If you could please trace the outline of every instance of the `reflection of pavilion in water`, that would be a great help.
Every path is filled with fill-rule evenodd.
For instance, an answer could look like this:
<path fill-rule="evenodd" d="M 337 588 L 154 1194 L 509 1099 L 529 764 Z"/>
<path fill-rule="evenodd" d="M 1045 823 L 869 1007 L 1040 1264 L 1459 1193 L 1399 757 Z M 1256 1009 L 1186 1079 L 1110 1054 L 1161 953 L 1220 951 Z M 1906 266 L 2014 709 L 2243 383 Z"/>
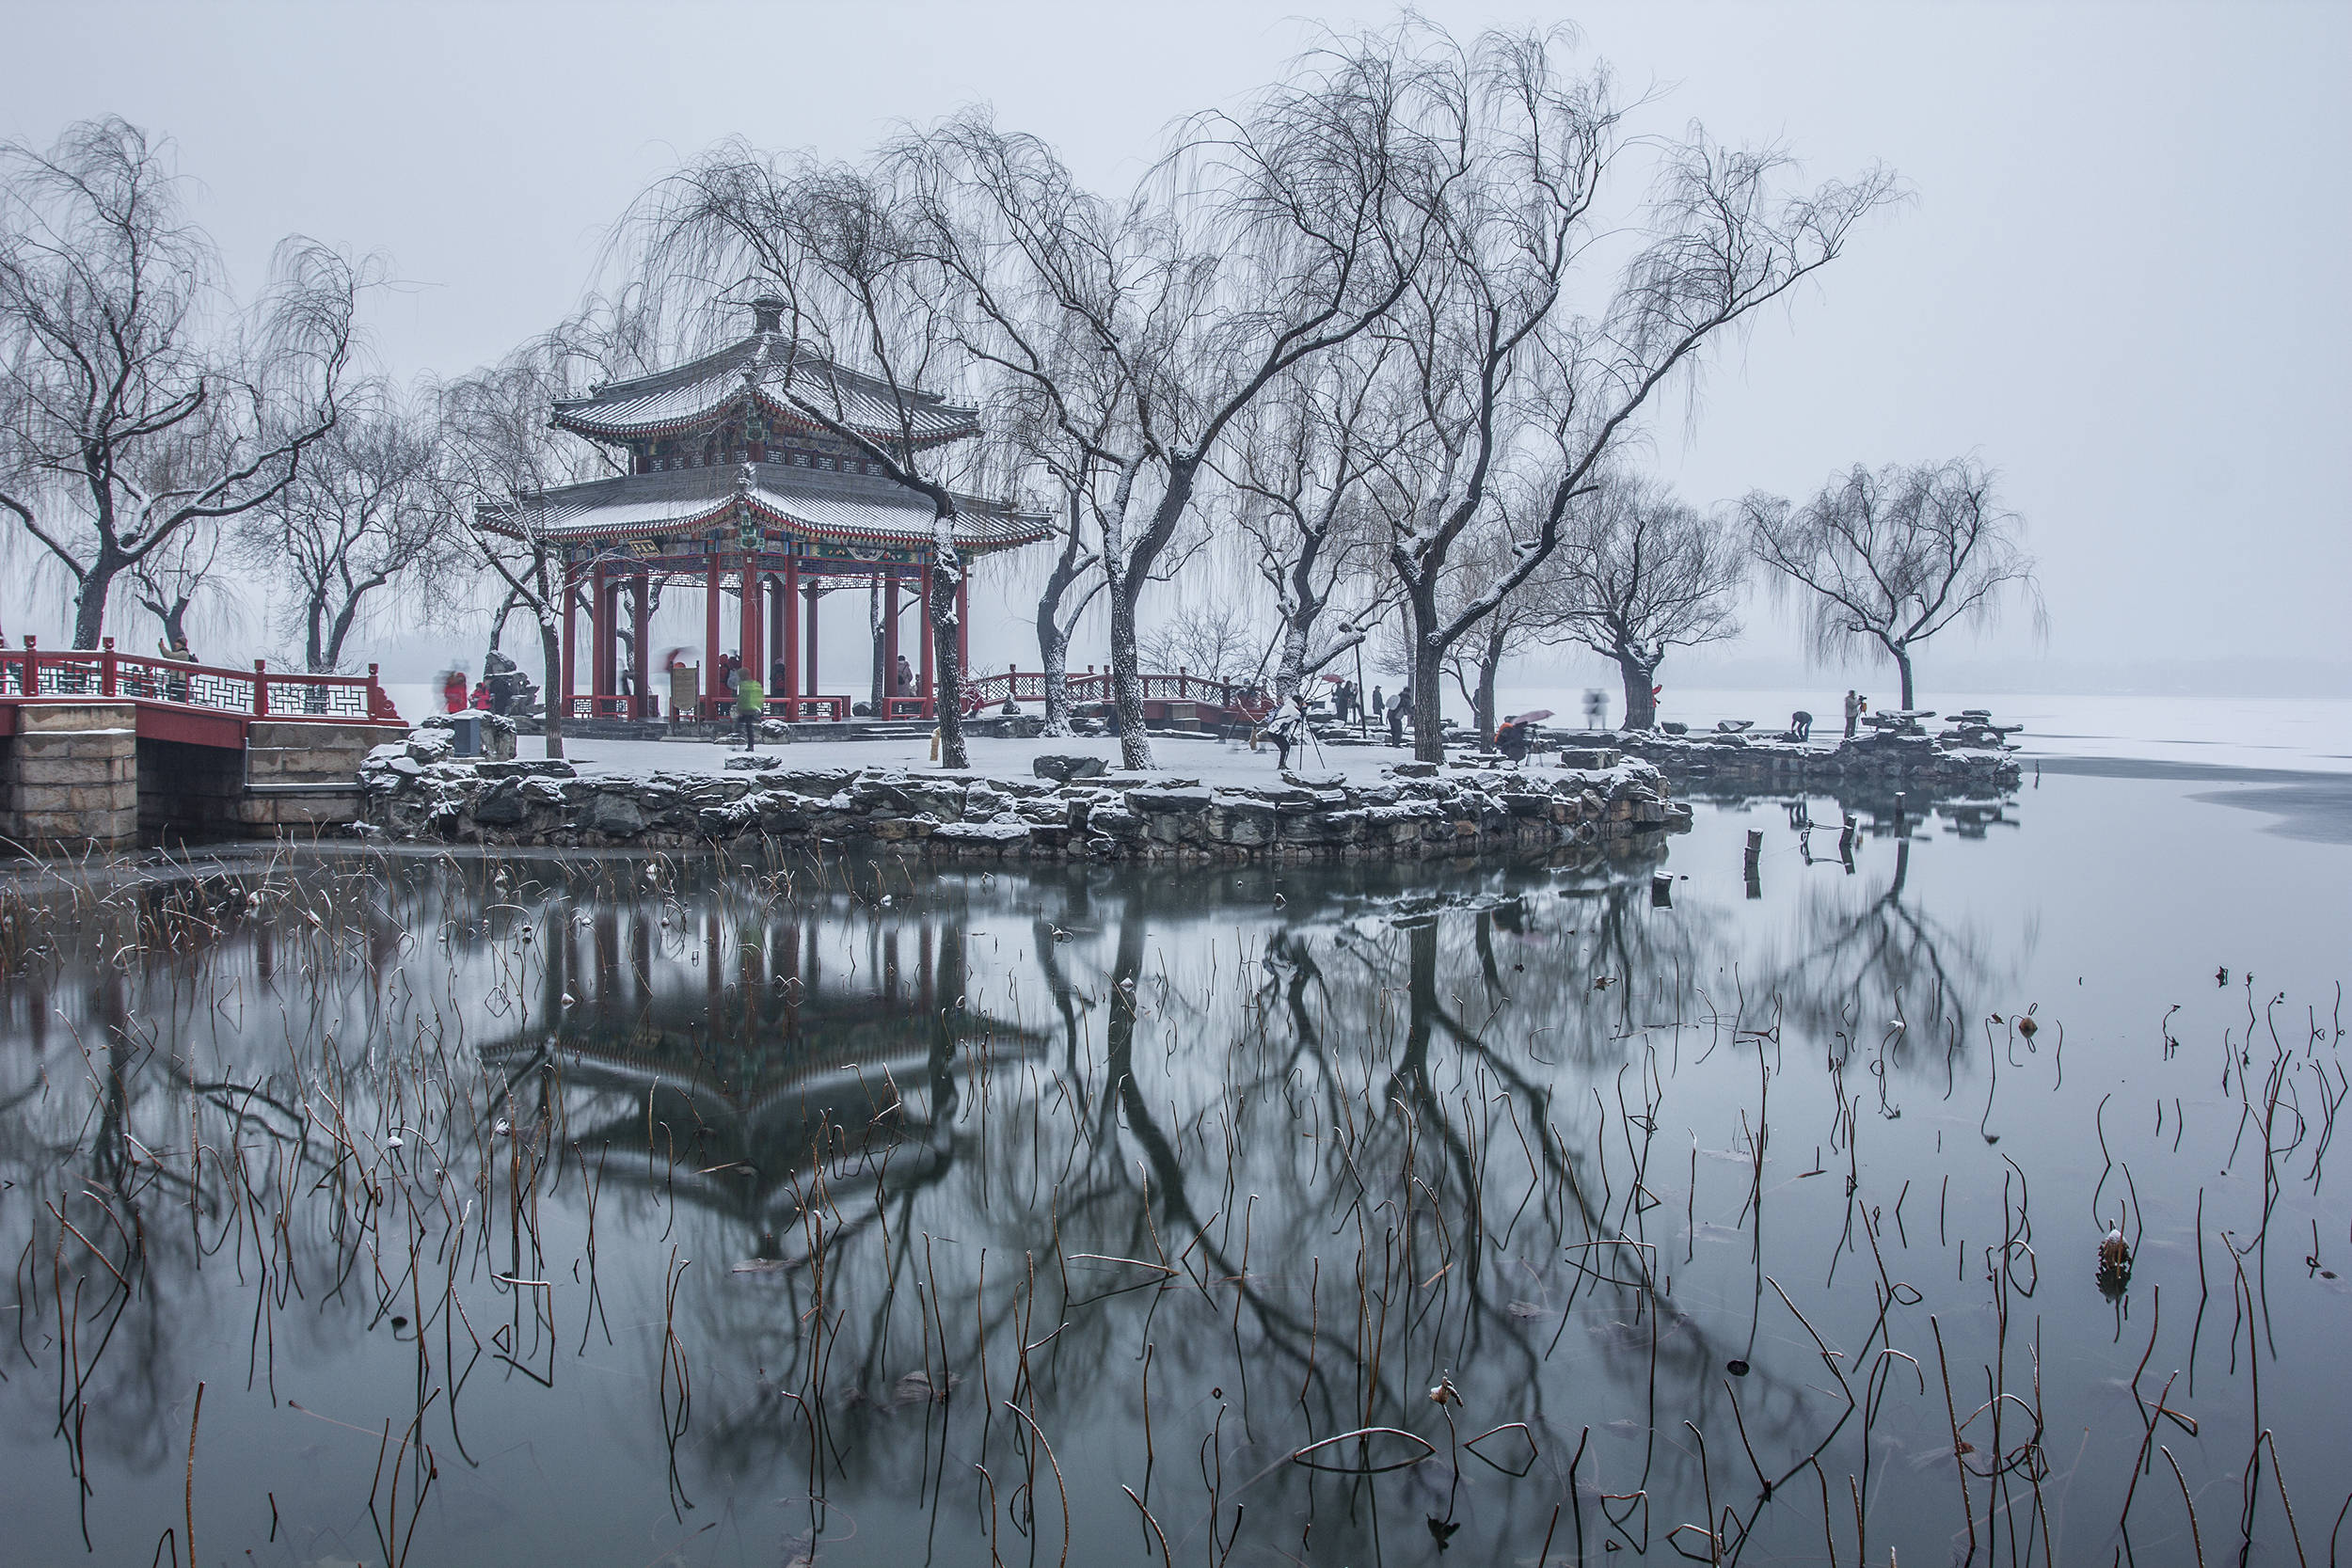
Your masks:
<path fill-rule="evenodd" d="M 850 1228 L 865 1222 L 878 1200 L 875 1168 L 895 1196 L 941 1178 L 953 1162 L 959 1080 L 991 1062 L 1037 1052 L 1048 1037 L 966 1006 L 963 931 L 946 921 L 865 922 L 803 906 L 761 925 L 732 923 L 705 911 L 699 933 L 662 921 L 663 907 L 651 902 L 594 912 L 548 953 L 546 1016 L 561 1022 L 486 1044 L 485 1063 L 509 1079 L 514 1121 L 553 1120 L 563 1143 L 607 1159 L 608 1177 L 643 1182 L 746 1225 L 767 1257 L 796 1226 L 820 1175 L 836 1185 L 824 1208 Z"/>

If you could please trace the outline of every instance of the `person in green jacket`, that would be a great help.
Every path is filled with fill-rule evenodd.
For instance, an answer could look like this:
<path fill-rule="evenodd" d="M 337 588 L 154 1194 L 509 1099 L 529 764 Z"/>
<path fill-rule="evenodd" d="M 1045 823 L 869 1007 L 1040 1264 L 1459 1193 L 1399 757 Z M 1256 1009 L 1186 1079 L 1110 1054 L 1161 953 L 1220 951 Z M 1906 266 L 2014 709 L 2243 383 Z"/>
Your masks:
<path fill-rule="evenodd" d="M 756 749 L 757 726 L 764 714 L 764 685 L 747 671 L 739 674 L 736 683 L 736 712 L 743 730 L 745 749 L 748 752 Z"/>

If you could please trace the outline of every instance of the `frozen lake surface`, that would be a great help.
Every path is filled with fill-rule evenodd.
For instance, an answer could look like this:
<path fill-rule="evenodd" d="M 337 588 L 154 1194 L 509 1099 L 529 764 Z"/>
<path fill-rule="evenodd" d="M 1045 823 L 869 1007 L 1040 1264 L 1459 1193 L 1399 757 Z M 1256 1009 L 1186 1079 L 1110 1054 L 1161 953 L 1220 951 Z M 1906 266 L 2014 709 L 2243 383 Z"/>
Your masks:
<path fill-rule="evenodd" d="M 78 871 L 0 892 L 0 1243 L 16 1272 L 0 1297 L 0 1495 L 12 1560 L 135 1562 L 175 1555 L 192 1523 L 204 1563 L 975 1564 L 1200 1561 L 1566 1563 L 1736 1542 L 1750 1561 L 1901 1560 L 2306 1560 L 2352 1490 L 2339 1339 L 2352 1295 L 2352 1206 L 2325 1175 L 2345 1092 L 2341 990 L 2352 927 L 2352 846 L 2283 837 L 2210 782 L 2047 771 L 2001 809 L 1898 820 L 1820 797 L 1707 800 L 1663 861 L 1597 881 L 1520 866 L 976 870 L 617 855 L 247 855 L 110 885 Z M 2132 1253 L 2127 1273 L 2099 1266 L 2110 1225 Z"/>

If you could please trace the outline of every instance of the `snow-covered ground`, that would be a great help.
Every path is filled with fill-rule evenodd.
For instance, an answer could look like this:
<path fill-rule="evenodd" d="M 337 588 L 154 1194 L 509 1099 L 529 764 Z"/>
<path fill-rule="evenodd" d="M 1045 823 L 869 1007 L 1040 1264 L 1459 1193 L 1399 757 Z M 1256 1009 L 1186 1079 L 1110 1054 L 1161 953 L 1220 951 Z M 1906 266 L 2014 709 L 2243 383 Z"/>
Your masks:
<path fill-rule="evenodd" d="M 1172 778 L 1194 779 L 1210 785 L 1273 782 L 1278 772 L 1276 749 L 1265 743 L 1254 753 L 1244 744 L 1155 736 L 1152 743 L 1161 770 Z M 739 744 L 724 746 L 711 742 L 575 739 L 566 741 L 567 756 L 583 770 L 722 769 L 727 757 L 740 754 Z M 928 739 L 764 743 L 759 751 L 791 768 L 894 767 L 930 768 Z M 1024 779 L 1032 776 L 1032 758 L 1042 752 L 1103 757 L 1112 769 L 1120 766 L 1119 741 L 1106 737 L 1019 740 L 975 737 L 967 742 L 974 773 Z M 1343 772 L 1352 780 L 1375 781 L 1384 764 L 1409 758 L 1409 750 L 1334 746 L 1293 751 L 1293 770 L 1307 776 Z M 533 748 L 526 738 L 521 751 L 530 755 Z"/>
<path fill-rule="evenodd" d="M 2015 737 L 2024 759 L 2064 758 L 2193 765 L 2235 769 L 2352 774 L 2352 699 L 1931 693 L 1922 701 L 1941 714 L 1979 706 L 2026 729 Z M 1817 734 L 1836 732 L 1844 691 L 1677 689 L 1669 685 L 1661 700 L 1661 717 L 1707 729 L 1719 718 L 1747 718 L 1775 727 L 1800 707 L 1815 713 Z M 719 768 L 728 752 L 710 743 L 575 741 L 567 748 L 580 764 L 611 768 Z M 1207 782 L 1272 775 L 1272 749 L 1253 753 L 1211 740 L 1154 739 L 1163 768 Z M 774 747 L 795 766 L 930 766 L 926 743 L 874 741 Z M 980 771 L 1027 775 L 1029 756 L 1043 749 L 1117 758 L 1116 742 L 1105 738 L 1048 743 L 974 740 L 973 760 Z M 1554 725 L 1581 723 L 1581 688 L 1505 688 L 1500 694 L 1504 714 L 1541 707 L 1555 710 Z M 1311 752 L 1293 761 L 1306 769 L 1370 776 L 1405 752 L 1376 748 L 1327 748 L 1320 764 Z M 387 688 L 404 714 L 413 719 L 438 709 L 437 691 L 416 684 Z M 1891 689 L 1867 692 L 1879 708 L 1895 705 Z M 1607 717 L 1619 718 L 1619 696 L 1611 691 Z M 1467 709 L 1456 699 L 1448 712 Z"/>

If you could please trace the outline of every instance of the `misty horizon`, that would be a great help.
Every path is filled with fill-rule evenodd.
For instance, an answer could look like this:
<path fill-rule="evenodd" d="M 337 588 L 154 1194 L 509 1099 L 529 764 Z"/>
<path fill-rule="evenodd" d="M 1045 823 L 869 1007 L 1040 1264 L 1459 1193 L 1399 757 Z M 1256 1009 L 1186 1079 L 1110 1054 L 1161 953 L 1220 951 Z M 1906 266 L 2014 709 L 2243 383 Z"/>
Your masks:
<path fill-rule="evenodd" d="M 1581 8 L 1580 59 L 1607 58 L 1629 93 L 1652 92 L 1635 128 L 1668 135 L 1693 119 L 1721 137 L 1785 144 L 1815 178 L 1881 160 L 1903 181 L 1909 200 L 1859 228 L 1840 262 L 1719 349 L 1692 396 L 1652 412 L 1642 462 L 1701 506 L 1760 488 L 1802 496 L 1848 466 L 1971 454 L 1998 472 L 2004 500 L 2024 517 L 2051 618 L 2044 644 L 2015 616 L 1979 634 L 1955 629 L 1927 654 L 1931 687 L 2352 692 L 2339 603 L 2352 569 L 2347 304 L 2332 284 L 2348 237 L 2339 150 L 2352 119 L 2337 82 L 2352 53 L 2352 13 L 2331 8 L 1719 9 Z M 393 281 L 364 299 L 360 320 L 373 363 L 397 379 L 459 376 L 562 318 L 598 279 L 612 226 L 643 188 L 721 137 L 854 160 L 899 123 L 929 123 L 974 101 L 1046 137 L 1099 189 L 1129 181 L 1180 116 L 1238 102 L 1313 40 L 1311 26 L 1229 8 L 1168 34 L 1119 17 L 1073 31 L 1073 10 L 1030 7 L 1031 27 L 988 25 L 951 8 L 880 7 L 850 13 L 675 7 L 667 37 L 739 40 L 739 47 L 613 47 L 620 10 L 510 7 L 489 11 L 141 11 L 18 8 L 11 26 L 27 56 L 54 60 L 0 110 L 0 134 L 44 147 L 72 120 L 116 113 L 173 144 L 196 220 L 218 240 L 242 294 L 258 288 L 271 245 L 289 233 L 386 259 Z M 1740 642 L 1676 654 L 1670 681 L 1771 685 L 1808 669 L 1788 614 L 1751 592 Z M 22 571 L 1 607 L 10 636 L 62 625 L 55 583 L 30 595 Z M 1027 662 L 1017 611 L 976 626 L 976 663 Z M 790 93 L 748 91 L 777 57 L 798 55 L 839 68 L 789 74 Z M 1457 34 L 1526 18 L 1489 7 L 1431 8 Z M 1317 18 L 1334 29 L 1388 23 L 1389 8 L 1343 7 Z M 389 673 L 411 676 L 410 638 L 377 636 Z M 451 49 L 443 23 L 469 16 L 467 46 Z M 1120 69 L 1147 47 L 1151 71 Z"/>

